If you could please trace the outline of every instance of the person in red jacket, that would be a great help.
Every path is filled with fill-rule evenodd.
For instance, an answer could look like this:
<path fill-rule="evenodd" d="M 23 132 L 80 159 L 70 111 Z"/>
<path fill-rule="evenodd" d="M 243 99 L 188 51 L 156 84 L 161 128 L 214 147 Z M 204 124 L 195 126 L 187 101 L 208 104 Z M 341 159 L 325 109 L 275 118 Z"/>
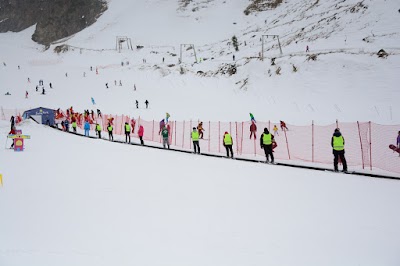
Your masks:
<path fill-rule="evenodd" d="M 144 133 L 144 129 L 142 125 L 139 126 L 138 135 L 140 139 L 141 145 L 144 145 L 143 137 Z"/>
<path fill-rule="evenodd" d="M 256 135 L 257 127 L 254 121 L 252 121 L 252 123 L 250 127 L 250 138 L 251 140 L 253 134 L 254 138 L 255 139 L 256 139 Z"/>
<path fill-rule="evenodd" d="M 282 130 L 282 131 L 287 130 L 288 132 L 288 129 L 285 122 L 284 121 L 280 121 L 280 126 Z"/>

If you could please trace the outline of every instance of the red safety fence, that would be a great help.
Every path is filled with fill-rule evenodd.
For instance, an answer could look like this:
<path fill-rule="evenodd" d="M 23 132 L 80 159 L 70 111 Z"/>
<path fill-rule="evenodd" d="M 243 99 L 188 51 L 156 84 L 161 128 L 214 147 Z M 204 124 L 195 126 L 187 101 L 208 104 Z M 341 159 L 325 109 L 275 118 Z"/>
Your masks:
<path fill-rule="evenodd" d="M 250 128 L 251 122 L 203 122 L 203 137 L 200 141 L 201 152 L 225 155 L 226 151 L 223 145 L 223 136 L 225 132 L 229 132 L 233 139 L 233 154 L 247 157 L 256 156 L 265 156 L 264 151 L 260 146 L 260 138 L 264 128 L 268 128 L 275 135 L 275 139 L 278 145 L 274 151 L 275 158 L 279 160 L 288 160 L 312 163 L 333 164 L 333 157 L 331 143 L 331 139 L 335 128 L 339 127 L 345 141 L 346 158 L 348 165 L 355 168 L 372 170 L 376 168 L 395 173 L 400 173 L 400 154 L 388 148 L 390 144 L 396 145 L 397 136 L 400 129 L 400 125 L 382 125 L 370 122 L 342 123 L 336 123 L 324 126 L 314 125 L 299 126 L 287 124 L 288 130 L 282 130 L 278 123 L 257 121 L 256 137 L 250 138 Z M 131 136 L 138 137 L 138 129 L 141 124 L 144 128 L 143 140 L 162 143 L 160 121 L 147 121 L 140 118 L 133 121 L 131 117 L 123 115 L 103 115 L 99 117 L 95 115 L 90 129 L 94 130 L 95 123 L 100 123 L 103 131 L 107 131 L 107 124 L 111 121 L 114 129 L 114 135 L 124 135 L 124 127 L 125 121 L 132 126 Z M 191 139 L 192 128 L 198 126 L 199 121 L 169 121 L 167 125 L 170 135 L 170 144 L 179 149 L 190 150 L 194 148 Z M 20 114 L 21 110 L 2 110 L 1 120 Z M 83 130 L 83 115 L 77 125 Z M 279 128 L 277 132 L 272 131 L 274 124 Z"/>

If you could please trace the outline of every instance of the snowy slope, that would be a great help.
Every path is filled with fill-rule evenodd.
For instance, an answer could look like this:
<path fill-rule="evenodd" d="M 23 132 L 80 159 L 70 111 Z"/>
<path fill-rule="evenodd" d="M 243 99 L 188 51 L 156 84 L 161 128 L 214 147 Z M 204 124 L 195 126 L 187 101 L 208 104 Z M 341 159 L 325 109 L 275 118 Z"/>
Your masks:
<path fill-rule="evenodd" d="M 57 131 L 26 121 L 21 127 L 24 133 L 31 135 L 22 154 L 3 149 L 0 153 L 4 187 L 0 187 L 0 265 L 171 265 L 367 265 L 398 265 L 399 261 L 400 217 L 396 203 L 400 201 L 398 181 L 374 180 L 364 177 L 290 169 L 282 167 L 247 163 L 150 149 L 82 138 Z M 0 122 L 0 142 L 4 143 L 9 124 Z"/>

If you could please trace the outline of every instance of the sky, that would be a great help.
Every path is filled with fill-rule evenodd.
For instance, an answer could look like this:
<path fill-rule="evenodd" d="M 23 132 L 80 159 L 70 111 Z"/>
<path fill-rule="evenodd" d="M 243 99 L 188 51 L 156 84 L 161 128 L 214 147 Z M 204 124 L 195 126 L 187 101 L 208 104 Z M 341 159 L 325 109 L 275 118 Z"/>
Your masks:
<path fill-rule="evenodd" d="M 400 236 L 398 207 L 400 183 L 395 180 L 381 180 L 365 177 L 250 163 L 156 150 L 78 137 L 26 121 L 17 127 L 30 136 L 23 153 L 7 149 L 11 142 L 5 138 L 9 130 L 8 116 L 16 111 L 42 106 L 51 108 L 100 109 L 105 113 L 159 121 L 169 112 L 172 120 L 249 121 L 249 111 L 260 121 L 285 121 L 292 125 L 332 125 L 337 119 L 341 122 L 370 121 L 392 127 L 400 123 L 399 108 L 399 30 L 395 27 L 398 16 L 396 1 L 386 1 L 384 5 L 371 1 L 364 1 L 365 8 L 356 5 L 358 1 L 319 1 L 315 4 L 298 0 L 283 4 L 276 9 L 246 16 L 242 13 L 249 1 L 212 1 L 201 3 L 196 1 L 183 11 L 176 2 L 156 0 L 139 1 L 111 0 L 107 11 L 90 27 L 61 42 L 77 48 L 61 54 L 53 53 L 56 43 L 47 50 L 32 41 L 34 26 L 19 33 L 0 33 L 0 105 L 7 119 L 0 122 L 0 141 L 6 146 L 0 153 L 0 171 L 3 181 L 0 191 L 0 265 L 244 265 L 398 265 L 400 260 L 398 249 Z M 279 34 L 283 55 L 279 54 L 276 39 L 265 39 L 265 61 L 259 60 L 261 35 Z M 115 51 L 115 35 L 131 37 L 134 50 Z M 178 64 L 181 44 L 195 44 L 197 63 L 192 50 L 182 49 L 182 65 Z M 235 64 L 236 75 L 220 74 L 223 68 Z M 39 80 L 44 80 L 46 96 L 35 91 Z M 383 47 L 390 55 L 385 59 L 377 58 L 376 53 Z M 380 135 L 392 143 L 396 136 L 396 131 Z M 229 42 L 234 34 L 239 40 L 239 52 Z M 310 54 L 317 54 L 317 61 L 307 60 Z M 144 100 L 150 101 L 150 109 L 144 108 Z M 271 67 L 271 57 L 276 57 L 276 65 Z M 140 109 L 135 108 L 135 100 L 140 101 Z M 308 44 L 310 53 L 304 52 Z"/>

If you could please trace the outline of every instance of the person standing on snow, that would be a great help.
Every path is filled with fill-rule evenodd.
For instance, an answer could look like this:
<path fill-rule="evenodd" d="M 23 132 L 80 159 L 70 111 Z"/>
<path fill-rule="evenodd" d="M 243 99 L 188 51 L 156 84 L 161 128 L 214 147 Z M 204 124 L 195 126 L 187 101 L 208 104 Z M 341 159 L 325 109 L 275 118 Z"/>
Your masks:
<path fill-rule="evenodd" d="M 170 149 L 169 138 L 169 132 L 166 126 L 164 124 L 164 126 L 161 133 L 162 134 L 163 142 L 163 147 L 165 148 L 167 145 L 168 149 Z"/>
<path fill-rule="evenodd" d="M 126 141 L 127 143 L 129 138 L 129 144 L 131 141 L 130 135 L 131 127 L 128 123 L 129 122 L 125 122 L 125 133 L 126 139 L 125 143 Z"/>
<path fill-rule="evenodd" d="M 8 134 L 9 135 L 15 135 L 16 133 L 16 131 L 15 126 L 13 126 Z M 12 140 L 12 143 L 10 148 L 11 150 L 14 146 L 14 140 Z"/>
<path fill-rule="evenodd" d="M 199 137 L 199 132 L 195 129 L 197 128 L 193 127 L 193 130 L 191 134 L 192 142 L 193 140 L 194 153 L 196 153 L 200 154 Z"/>
<path fill-rule="evenodd" d="M 143 137 L 144 133 L 144 128 L 141 124 L 139 127 L 138 134 L 141 144 L 142 145 L 144 145 Z"/>
<path fill-rule="evenodd" d="M 145 101 L 146 109 L 148 109 L 149 101 L 147 100 Z"/>
<path fill-rule="evenodd" d="M 89 138 L 90 125 L 88 121 L 86 120 L 84 124 L 84 132 L 85 136 L 88 136 Z"/>
<path fill-rule="evenodd" d="M 233 144 L 233 140 L 231 136 L 228 132 L 225 132 L 223 138 L 223 145 L 226 149 L 227 155 L 227 157 L 229 157 L 233 158 L 233 150 L 232 148 Z M 230 157 L 229 155 L 229 151 L 231 155 Z"/>
<path fill-rule="evenodd" d="M 67 118 L 64 123 L 65 129 L 68 133 L 69 131 L 69 122 Z"/>
<path fill-rule="evenodd" d="M 136 106 L 137 110 L 139 108 L 139 104 L 138 100 L 135 101 Z"/>
<path fill-rule="evenodd" d="M 257 127 L 254 121 L 252 121 L 252 123 L 250 127 L 250 139 L 251 139 L 253 135 L 255 140 L 256 139 L 256 135 Z"/>
<path fill-rule="evenodd" d="M 74 121 L 72 123 L 73 132 L 76 133 L 77 131 L 77 123 L 78 122 Z"/>
<path fill-rule="evenodd" d="M 113 141 L 113 128 L 111 124 L 109 122 L 108 125 L 107 129 L 109 136 L 109 140 L 112 141 Z"/>
<path fill-rule="evenodd" d="M 96 132 L 98 136 L 98 138 L 102 139 L 101 138 L 101 127 L 97 122 L 96 124 Z"/>
<path fill-rule="evenodd" d="M 344 155 L 345 153 L 344 147 L 345 143 L 344 137 L 342 135 L 339 129 L 340 128 L 336 128 L 332 137 L 331 141 L 331 145 L 333 149 L 334 159 L 334 171 L 338 173 L 338 161 L 340 157 L 340 159 L 343 165 L 343 172 L 347 172 L 347 163 Z"/>
<path fill-rule="evenodd" d="M 15 123 L 14 115 L 13 117 L 12 115 L 10 119 L 11 125 L 11 130 L 13 130 Z"/>
<path fill-rule="evenodd" d="M 269 163 L 269 162 L 274 163 L 274 157 L 272 149 L 272 145 L 274 141 L 275 143 L 274 137 L 268 130 L 267 128 L 264 128 L 264 131 L 260 138 L 260 145 L 262 149 L 264 149 L 265 154 L 266 158 L 266 162 Z M 271 157 L 271 161 L 269 161 L 269 157 Z"/>

